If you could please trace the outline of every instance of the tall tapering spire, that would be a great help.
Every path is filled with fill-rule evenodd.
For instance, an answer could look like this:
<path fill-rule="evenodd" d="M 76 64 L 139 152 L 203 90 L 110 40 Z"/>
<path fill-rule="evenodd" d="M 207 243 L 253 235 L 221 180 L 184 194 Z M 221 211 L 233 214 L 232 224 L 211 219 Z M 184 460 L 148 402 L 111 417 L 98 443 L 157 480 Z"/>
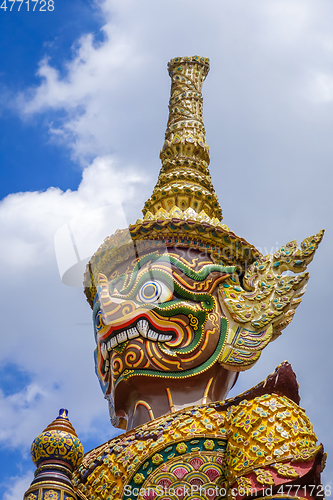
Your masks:
<path fill-rule="evenodd" d="M 203 83 L 209 71 L 209 59 L 192 56 L 172 59 L 168 64 L 168 69 L 171 80 L 171 95 L 169 105 L 169 115 L 164 144 L 160 154 L 162 165 L 157 183 L 150 198 L 145 204 L 143 213 L 146 217 L 150 215 L 155 216 L 157 212 L 165 211 L 172 216 L 177 209 L 182 212 L 185 218 L 191 218 L 191 214 L 201 214 L 212 219 L 222 220 L 222 211 L 212 184 L 208 167 L 210 159 L 209 148 L 206 143 L 205 128 L 203 123 L 202 110 L 203 99 L 201 91 Z"/>

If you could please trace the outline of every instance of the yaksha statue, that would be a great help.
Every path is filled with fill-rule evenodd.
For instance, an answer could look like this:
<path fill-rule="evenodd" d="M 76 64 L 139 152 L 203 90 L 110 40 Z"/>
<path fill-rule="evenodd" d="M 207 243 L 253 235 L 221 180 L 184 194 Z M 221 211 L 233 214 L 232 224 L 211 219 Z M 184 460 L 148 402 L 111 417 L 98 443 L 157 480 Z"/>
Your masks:
<path fill-rule="evenodd" d="M 202 116 L 202 86 L 209 69 L 209 59 L 196 57 L 173 58 L 168 64 L 171 86 L 168 121 L 164 144 L 160 154 L 162 165 L 157 183 L 143 210 L 143 219 L 105 239 L 90 261 L 85 274 L 85 293 L 92 308 L 96 342 L 95 361 L 97 374 L 104 394 L 109 403 L 111 423 L 127 432 L 86 453 L 79 464 L 71 464 L 73 492 L 67 493 L 54 485 L 53 490 L 56 499 L 201 500 L 236 499 L 259 497 L 280 498 L 314 498 L 324 496 L 319 476 L 324 463 L 323 450 L 303 409 L 299 405 L 298 385 L 290 365 L 284 362 L 264 381 L 236 398 L 226 399 L 240 372 L 253 367 L 267 344 L 276 339 L 291 321 L 304 293 L 309 276 L 305 271 L 323 237 L 323 231 L 304 240 L 299 249 L 295 241 L 288 243 L 272 255 L 262 256 L 259 251 L 222 224 L 222 213 L 208 168 L 210 159 Z M 28 490 L 25 498 L 30 500 L 40 482 Z"/>

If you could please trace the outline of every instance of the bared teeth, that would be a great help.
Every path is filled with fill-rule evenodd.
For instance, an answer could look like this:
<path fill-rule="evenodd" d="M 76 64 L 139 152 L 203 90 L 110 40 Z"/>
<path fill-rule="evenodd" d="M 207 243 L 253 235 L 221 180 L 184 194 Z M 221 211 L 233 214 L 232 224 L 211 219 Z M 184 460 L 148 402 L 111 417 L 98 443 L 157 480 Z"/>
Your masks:
<path fill-rule="evenodd" d="M 106 360 L 108 356 L 108 352 L 107 345 L 104 343 L 102 343 L 101 346 L 101 352 L 104 360 Z"/>
<path fill-rule="evenodd" d="M 121 332 L 114 336 L 107 342 L 101 344 L 101 353 L 103 357 L 106 362 L 106 364 L 109 368 L 108 352 L 112 351 L 112 349 L 118 345 L 123 343 L 129 340 L 139 337 L 140 335 L 152 341 L 167 342 L 172 339 L 172 335 L 159 334 L 150 328 L 147 320 L 140 320 L 135 327 L 131 328 L 126 331 Z M 109 369 L 108 367 L 106 371 Z"/>
<path fill-rule="evenodd" d="M 157 340 L 158 338 L 158 334 L 154 331 L 150 329 L 149 330 L 147 336 L 148 339 L 153 340 Z"/>
<path fill-rule="evenodd" d="M 137 328 L 133 327 L 135 328 L 132 328 L 128 330 L 127 329 L 127 333 L 128 339 L 132 339 L 137 337 L 141 335 L 139 333 L 137 329 Z"/>
<path fill-rule="evenodd" d="M 122 332 L 120 332 L 117 336 L 117 340 L 118 344 L 120 344 L 128 340 L 127 337 L 126 331 Z"/>
<path fill-rule="evenodd" d="M 110 342 L 110 346 L 111 348 L 110 350 L 115 347 L 118 344 L 117 339 L 118 338 L 115 337 L 111 338 Z"/>
<path fill-rule="evenodd" d="M 164 341 L 164 342 L 168 341 L 172 339 L 172 335 L 167 335 L 159 334 L 158 336 L 158 340 L 160 341 Z"/>
<path fill-rule="evenodd" d="M 144 320 L 139 320 L 137 324 L 137 329 L 142 336 L 146 338 L 148 333 L 149 325 L 148 321 Z"/>

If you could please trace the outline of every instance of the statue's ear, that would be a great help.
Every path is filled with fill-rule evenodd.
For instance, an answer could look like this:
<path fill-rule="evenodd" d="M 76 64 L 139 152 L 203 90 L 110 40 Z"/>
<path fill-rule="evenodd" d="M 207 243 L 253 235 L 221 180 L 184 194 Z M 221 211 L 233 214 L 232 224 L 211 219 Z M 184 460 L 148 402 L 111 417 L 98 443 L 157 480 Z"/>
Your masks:
<path fill-rule="evenodd" d="M 228 339 L 219 362 L 226 366 L 229 365 L 240 370 L 248 369 L 256 362 L 265 346 L 280 335 L 282 330 L 290 323 L 305 291 L 309 276 L 307 272 L 291 275 L 284 275 L 285 270 L 295 273 L 305 270 L 321 240 L 324 232 L 320 231 L 319 233 L 304 240 L 299 249 L 295 241 L 288 243 L 274 254 L 262 257 L 251 265 L 246 272 L 241 283 L 236 283 L 233 275 L 220 285 L 220 295 L 223 309 L 232 326 L 228 335 Z"/>

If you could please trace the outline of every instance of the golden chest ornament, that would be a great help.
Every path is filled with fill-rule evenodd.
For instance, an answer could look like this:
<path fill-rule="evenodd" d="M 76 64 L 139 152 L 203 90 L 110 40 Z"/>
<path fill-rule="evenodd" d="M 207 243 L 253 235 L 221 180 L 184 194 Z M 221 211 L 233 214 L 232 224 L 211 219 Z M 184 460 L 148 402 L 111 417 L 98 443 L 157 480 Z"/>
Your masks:
<path fill-rule="evenodd" d="M 232 400 L 192 407 L 175 413 L 166 415 L 115 438 L 86 454 L 81 464 L 73 474 L 73 483 L 77 496 L 85 500 L 138 499 L 142 500 L 185 499 L 197 498 L 210 500 L 221 497 L 232 496 L 245 488 L 260 491 L 270 485 L 281 485 L 301 476 L 311 468 L 318 454 L 322 455 L 320 446 L 316 446 L 317 439 L 312 427 L 302 408 L 286 397 L 275 394 L 266 394 L 250 400 L 244 399 L 237 405 L 232 404 Z"/>

